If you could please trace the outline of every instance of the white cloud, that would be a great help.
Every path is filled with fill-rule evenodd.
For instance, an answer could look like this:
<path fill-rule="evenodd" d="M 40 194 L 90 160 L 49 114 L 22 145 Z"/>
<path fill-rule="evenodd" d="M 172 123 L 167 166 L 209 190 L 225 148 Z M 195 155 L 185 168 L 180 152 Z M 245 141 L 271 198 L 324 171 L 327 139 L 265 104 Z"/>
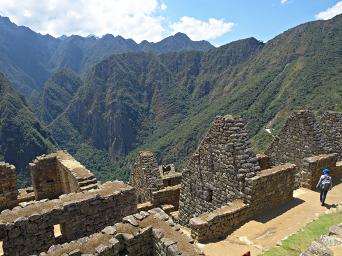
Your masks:
<path fill-rule="evenodd" d="M 317 20 L 318 19 L 327 20 L 332 18 L 337 15 L 342 13 L 342 1 L 340 1 L 334 6 L 326 10 L 319 13 L 315 16 Z"/>
<path fill-rule="evenodd" d="M 24 25 L 43 34 L 48 33 L 55 36 L 76 34 L 86 36 L 90 34 L 101 36 L 108 33 L 116 35 L 120 35 L 126 38 L 132 38 L 139 42 L 144 39 L 151 41 L 157 41 L 161 39 L 165 31 L 163 27 L 164 18 L 159 13 L 167 8 L 166 4 L 161 4 L 156 0 L 144 0 L 142 5 L 142 0 L 9 0 L 0 0 L 0 14 L 3 16 L 8 16 L 11 20 L 19 25 Z"/>
<path fill-rule="evenodd" d="M 288 0 L 281 0 L 281 3 L 284 4 L 288 2 Z"/>
<path fill-rule="evenodd" d="M 173 31 L 173 33 L 180 32 L 186 33 L 192 40 L 207 40 L 214 39 L 232 30 L 235 24 L 231 22 L 226 22 L 222 19 L 218 19 L 210 18 L 207 22 L 190 17 L 185 16 L 180 19 L 179 22 L 174 23 L 169 26 Z"/>
<path fill-rule="evenodd" d="M 163 2 L 160 6 L 161 10 L 163 11 L 167 9 L 167 5 L 164 3 Z"/>

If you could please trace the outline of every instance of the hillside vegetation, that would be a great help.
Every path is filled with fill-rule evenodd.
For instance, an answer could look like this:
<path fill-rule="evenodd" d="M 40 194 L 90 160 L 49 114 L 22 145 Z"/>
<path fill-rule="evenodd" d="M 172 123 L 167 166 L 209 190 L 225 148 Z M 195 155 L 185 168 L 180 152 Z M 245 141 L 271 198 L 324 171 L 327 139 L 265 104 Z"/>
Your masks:
<path fill-rule="evenodd" d="M 41 125 L 29 108 L 24 98 L 14 91 L 9 82 L 4 75 L 0 73 L 0 159 L 5 160 L 10 163 L 16 165 L 18 170 L 23 171 L 29 163 L 37 156 L 56 149 L 56 144 L 45 127 Z M 19 184 L 26 184 L 28 173 L 24 173 L 20 172 Z"/>
<path fill-rule="evenodd" d="M 131 39 L 126 39 L 120 36 L 115 36 L 108 34 L 100 38 L 92 36 L 82 37 L 77 35 L 67 36 L 56 38 L 49 35 L 41 35 L 24 26 L 18 26 L 10 21 L 9 18 L 0 16 L 0 72 L 6 74 L 16 89 L 26 97 L 30 97 L 35 91 L 39 91 L 44 84 L 53 73 L 58 72 L 63 69 L 69 69 L 75 72 L 79 75 L 83 75 L 89 68 L 113 54 L 132 52 L 152 52 L 158 54 L 177 51 L 194 50 L 205 51 L 214 47 L 206 41 L 193 41 L 184 34 L 178 33 L 172 36 L 166 38 L 159 42 L 155 43 L 144 41 L 138 44 Z"/>
<path fill-rule="evenodd" d="M 127 179 L 132 158 L 138 150 L 149 149 L 157 153 L 159 160 L 166 162 L 175 162 L 179 167 L 183 166 L 216 115 L 231 114 L 241 115 L 247 122 L 252 141 L 257 151 L 262 151 L 272 138 L 265 132 L 265 128 L 271 128 L 274 135 L 294 109 L 311 109 L 319 113 L 328 110 L 342 111 L 342 14 L 330 20 L 312 22 L 300 25 L 281 34 L 265 44 L 253 38 L 244 39 L 205 51 L 190 50 L 166 53 L 158 51 L 155 44 L 154 52 L 140 51 L 116 54 L 101 61 L 88 70 L 83 79 L 69 71 L 64 70 L 52 76 L 38 92 L 32 96 L 31 101 L 35 113 L 45 124 L 60 148 L 68 149 L 74 155 L 101 179 Z M 175 37 L 163 40 L 174 50 Z M 189 48 L 185 45 L 180 43 L 180 47 Z M 177 35 L 176 41 L 184 35 Z"/>

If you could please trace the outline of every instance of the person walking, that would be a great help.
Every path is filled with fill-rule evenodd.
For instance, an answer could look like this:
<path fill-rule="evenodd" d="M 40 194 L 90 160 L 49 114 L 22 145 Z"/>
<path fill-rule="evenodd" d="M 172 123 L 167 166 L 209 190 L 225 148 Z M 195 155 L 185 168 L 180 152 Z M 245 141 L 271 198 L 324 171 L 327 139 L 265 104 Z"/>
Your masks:
<path fill-rule="evenodd" d="M 320 189 L 320 201 L 322 206 L 326 205 L 325 204 L 325 200 L 328 192 L 332 187 L 332 178 L 328 175 L 330 172 L 330 170 L 328 169 L 324 169 L 323 172 L 323 176 L 322 174 L 318 182 L 316 187 Z"/>

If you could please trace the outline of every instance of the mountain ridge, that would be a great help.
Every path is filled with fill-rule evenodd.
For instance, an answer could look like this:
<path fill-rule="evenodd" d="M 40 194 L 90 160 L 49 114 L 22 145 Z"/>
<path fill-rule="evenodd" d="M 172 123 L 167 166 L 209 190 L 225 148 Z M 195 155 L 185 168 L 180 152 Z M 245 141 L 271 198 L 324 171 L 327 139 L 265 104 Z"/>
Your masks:
<path fill-rule="evenodd" d="M 63 69 L 70 69 L 78 74 L 82 76 L 91 66 L 113 54 L 144 51 L 149 52 L 153 52 L 158 54 L 172 51 L 193 50 L 198 50 L 205 51 L 213 47 L 209 42 L 203 41 L 194 41 L 180 33 L 166 38 L 157 43 L 145 42 L 142 44 L 138 44 L 131 39 L 125 39 L 120 36 L 115 36 L 108 34 L 100 38 L 92 37 L 84 37 L 76 35 L 66 36 L 61 39 L 48 35 L 43 35 L 34 31 L 27 27 L 23 26 L 18 26 L 9 20 L 9 18 L 0 16 L 0 70 L 6 74 L 15 86 L 17 90 L 26 96 L 30 96 L 34 90 L 39 90 L 47 80 L 50 75 Z"/>
<path fill-rule="evenodd" d="M 173 162 L 180 168 L 184 165 L 207 128 L 216 115 L 233 114 L 241 115 L 246 121 L 256 150 L 262 151 L 272 137 L 264 130 L 269 127 L 275 135 L 291 111 L 303 108 L 322 112 L 327 110 L 342 111 L 342 14 L 333 19 L 326 21 L 315 21 L 300 25 L 281 34 L 266 43 L 261 42 L 254 38 L 243 39 L 205 51 L 190 50 L 164 53 L 137 51 L 113 54 L 96 63 L 80 78 L 71 71 L 64 70 L 52 76 L 31 100 L 35 112 L 46 125 L 53 138 L 60 147 L 66 149 L 102 179 L 126 179 L 131 159 L 138 150 L 148 149 L 154 151 L 164 163 Z M 77 58 L 78 52 L 71 49 L 70 57 Z"/>

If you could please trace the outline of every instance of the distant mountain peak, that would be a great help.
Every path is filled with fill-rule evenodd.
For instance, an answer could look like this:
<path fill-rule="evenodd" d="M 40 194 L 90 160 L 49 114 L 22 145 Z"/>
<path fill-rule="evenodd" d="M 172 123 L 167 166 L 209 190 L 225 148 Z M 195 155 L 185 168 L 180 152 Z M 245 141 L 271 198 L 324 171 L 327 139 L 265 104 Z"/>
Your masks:
<path fill-rule="evenodd" d="M 178 32 L 172 37 L 177 38 L 189 40 L 191 40 L 186 34 L 181 32 Z"/>

